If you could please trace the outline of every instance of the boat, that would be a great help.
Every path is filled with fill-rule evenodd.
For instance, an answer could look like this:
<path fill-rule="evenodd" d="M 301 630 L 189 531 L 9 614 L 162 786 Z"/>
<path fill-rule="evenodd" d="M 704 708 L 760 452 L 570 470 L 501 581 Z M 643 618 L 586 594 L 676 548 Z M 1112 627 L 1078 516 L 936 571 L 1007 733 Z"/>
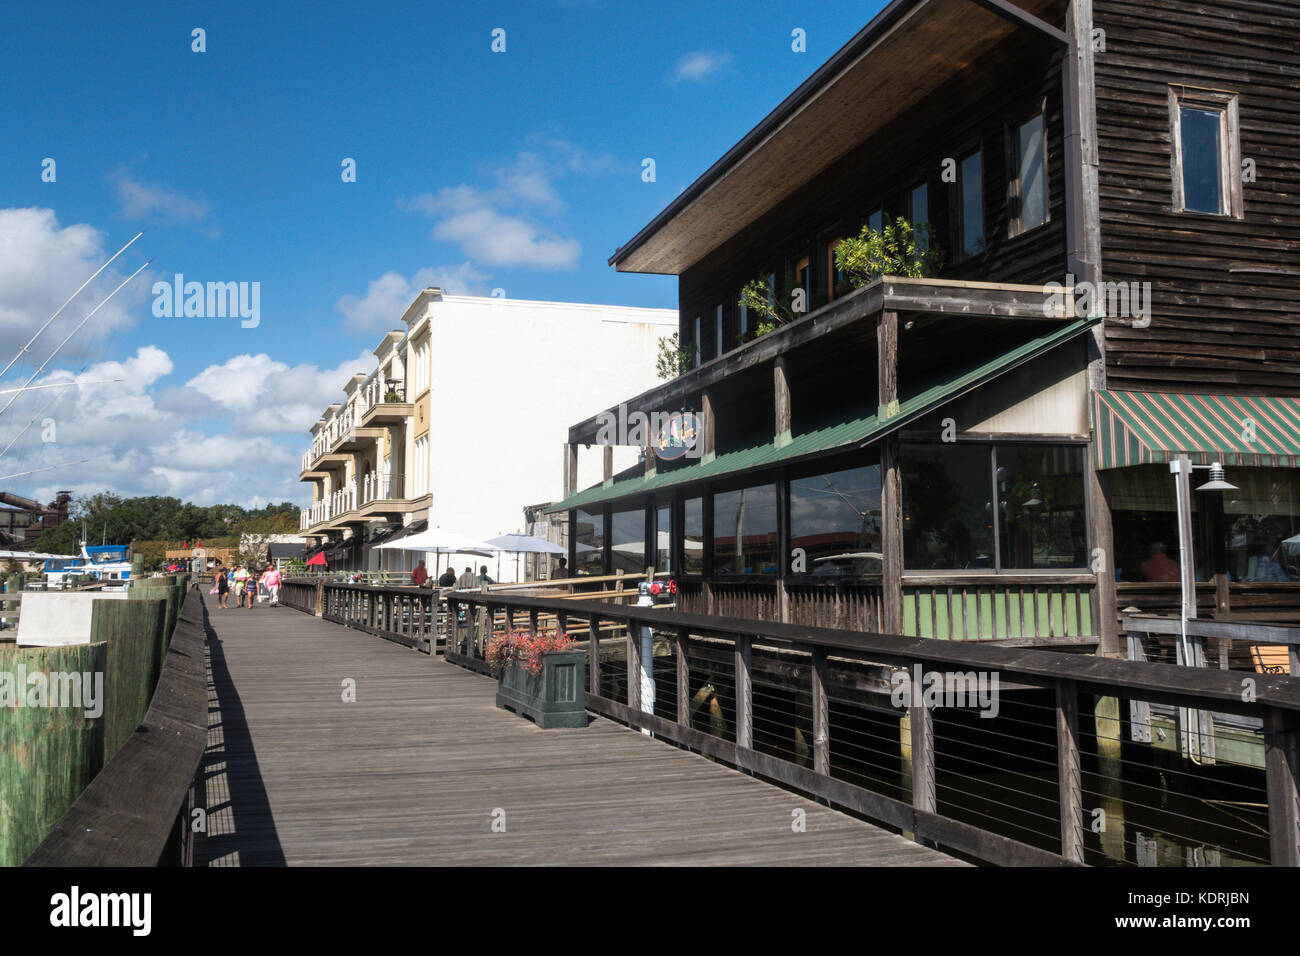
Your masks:
<path fill-rule="evenodd" d="M 83 540 L 80 555 L 63 558 L 47 558 L 43 570 L 47 590 L 63 589 L 70 586 L 70 579 L 81 576 L 89 576 L 102 583 L 105 591 L 125 591 L 130 577 L 131 564 L 128 558 L 128 547 L 119 545 L 87 546 Z"/>

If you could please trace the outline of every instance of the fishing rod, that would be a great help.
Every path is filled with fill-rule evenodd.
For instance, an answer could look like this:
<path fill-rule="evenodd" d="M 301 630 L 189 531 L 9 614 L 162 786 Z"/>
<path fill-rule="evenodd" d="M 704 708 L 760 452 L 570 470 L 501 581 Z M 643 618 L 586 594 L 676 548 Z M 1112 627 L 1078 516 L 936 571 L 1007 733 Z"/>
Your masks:
<path fill-rule="evenodd" d="M 28 352 L 37 339 L 74 299 L 115 260 L 148 230 L 142 230 L 109 259 L 68 298 L 20 350 L 0 373 L 0 379 L 17 363 L 22 356 Z"/>
<path fill-rule="evenodd" d="M 75 380 L 68 382 L 43 384 L 39 385 L 23 386 L 15 388 L 4 389 L 0 389 L 0 394 L 8 394 L 16 392 L 21 392 L 39 389 L 54 388 L 62 388 L 74 385 L 81 386 L 81 385 L 104 384 L 119 383 L 124 380 L 108 380 L 84 381 Z"/>
<path fill-rule="evenodd" d="M 45 412 L 59 397 L 56 393 L 36 414 L 10 441 L 0 453 L 0 459 L 4 456 L 22 436 Z M 71 383 L 59 383 L 62 384 L 99 384 L 99 382 L 84 383 L 79 381 L 75 381 Z M 122 380 L 108 380 L 112 382 L 117 382 Z M 78 373 L 85 370 L 84 366 Z M 48 386 L 33 386 L 37 388 Z"/>
<path fill-rule="evenodd" d="M 152 260 L 148 260 L 130 276 L 125 279 L 84 318 L 55 349 L 36 371 L 28 378 L 23 387 L 30 385 L 35 379 L 56 356 L 61 350 L 94 315 L 124 287 L 149 266 Z M 10 408 L 18 396 L 14 395 L 4 407 L 0 409 L 0 417 Z"/>
<path fill-rule="evenodd" d="M 80 460 L 63 462 L 57 464 L 10 475 L 0 476 L 0 481 L 4 481 L 52 470 L 70 465 L 86 463 L 93 460 L 93 458 L 89 458 Z"/>

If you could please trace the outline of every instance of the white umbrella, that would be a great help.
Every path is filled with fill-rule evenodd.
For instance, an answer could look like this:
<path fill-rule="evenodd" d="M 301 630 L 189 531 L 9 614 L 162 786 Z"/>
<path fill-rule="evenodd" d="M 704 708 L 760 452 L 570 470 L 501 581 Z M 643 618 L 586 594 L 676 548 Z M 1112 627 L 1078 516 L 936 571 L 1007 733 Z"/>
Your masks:
<path fill-rule="evenodd" d="M 419 552 L 431 552 L 437 555 L 468 554 L 486 557 L 497 549 L 479 540 L 457 532 L 435 528 L 431 528 L 424 531 L 395 540 L 377 545 L 378 549 L 396 549 Z M 440 560 L 435 562 L 435 574 L 440 568 Z"/>
<path fill-rule="evenodd" d="M 1282 541 L 1282 545 L 1284 552 L 1288 555 L 1292 556 L 1300 554 L 1300 533 Z"/>
<path fill-rule="evenodd" d="M 485 543 L 503 552 L 516 554 L 516 579 L 518 579 L 518 555 L 522 553 L 567 554 L 566 549 L 536 536 L 519 533 L 508 533 L 489 539 Z M 498 553 L 497 563 L 498 579 L 500 576 L 500 553 Z"/>

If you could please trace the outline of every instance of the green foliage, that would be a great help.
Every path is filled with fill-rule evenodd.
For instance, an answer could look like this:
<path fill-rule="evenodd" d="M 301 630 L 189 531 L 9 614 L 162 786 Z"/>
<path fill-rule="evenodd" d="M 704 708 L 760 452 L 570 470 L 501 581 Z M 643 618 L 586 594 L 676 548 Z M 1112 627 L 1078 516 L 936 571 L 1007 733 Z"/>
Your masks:
<path fill-rule="evenodd" d="M 236 505 L 224 504 L 202 507 L 171 497 L 155 496 L 126 498 L 106 492 L 75 499 L 71 504 L 68 521 L 59 527 L 43 532 L 36 542 L 34 550 L 55 553 L 77 554 L 83 531 L 90 545 L 106 542 L 113 544 L 149 543 L 146 560 L 162 560 L 161 551 L 167 542 L 204 540 L 205 546 L 217 547 L 219 538 L 230 538 L 236 545 L 240 534 L 297 533 L 299 507 L 288 502 L 251 510 Z"/>
<path fill-rule="evenodd" d="M 658 339 L 657 374 L 660 380 L 672 380 L 695 366 L 698 351 L 697 345 L 682 346 L 678 333 L 674 333 L 670 336 Z"/>
<path fill-rule="evenodd" d="M 842 240 L 835 249 L 835 262 L 837 270 L 843 272 L 850 285 L 856 289 L 882 276 L 889 275 L 917 278 L 931 277 L 937 274 L 943 266 L 943 254 L 941 249 L 930 241 L 929 224 L 923 223 L 915 227 L 902 216 L 878 232 L 865 225 L 859 236 Z"/>
<path fill-rule="evenodd" d="M 755 330 L 755 337 L 760 337 L 794 320 L 795 314 L 770 287 L 768 280 L 761 277 L 751 280 L 742 287 L 738 303 L 757 319 Z M 792 276 L 787 285 L 793 284 Z"/>

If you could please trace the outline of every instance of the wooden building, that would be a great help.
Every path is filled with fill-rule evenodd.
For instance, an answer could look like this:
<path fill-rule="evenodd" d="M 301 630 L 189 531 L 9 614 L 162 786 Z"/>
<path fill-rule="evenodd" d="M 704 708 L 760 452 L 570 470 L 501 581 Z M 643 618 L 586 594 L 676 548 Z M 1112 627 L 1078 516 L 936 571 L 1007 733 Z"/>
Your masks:
<path fill-rule="evenodd" d="M 571 427 L 565 477 L 571 566 L 580 571 L 671 569 L 683 610 L 959 639 L 1041 640 L 1118 651 L 1118 609 L 1177 607 L 1177 527 L 1168 461 L 1222 462 L 1236 491 L 1195 493 L 1197 577 L 1207 611 L 1281 614 L 1300 605 L 1300 479 L 1298 294 L 1300 289 L 1300 7 L 1282 2 L 1139 0 L 895 0 L 610 259 L 618 270 L 679 275 L 680 340 L 698 350 L 695 368 Z M 899 217 L 927 224 L 946 261 L 935 279 L 882 278 L 852 290 L 835 269 L 837 241 Z M 697 455 L 668 460 L 649 447 L 640 466 L 614 475 L 608 447 L 604 482 L 580 491 L 574 478 L 579 450 L 607 442 L 610 416 L 678 412 L 699 424 Z M 738 293 L 753 278 L 766 279 L 778 298 L 801 287 L 810 311 L 760 337 Z"/>

